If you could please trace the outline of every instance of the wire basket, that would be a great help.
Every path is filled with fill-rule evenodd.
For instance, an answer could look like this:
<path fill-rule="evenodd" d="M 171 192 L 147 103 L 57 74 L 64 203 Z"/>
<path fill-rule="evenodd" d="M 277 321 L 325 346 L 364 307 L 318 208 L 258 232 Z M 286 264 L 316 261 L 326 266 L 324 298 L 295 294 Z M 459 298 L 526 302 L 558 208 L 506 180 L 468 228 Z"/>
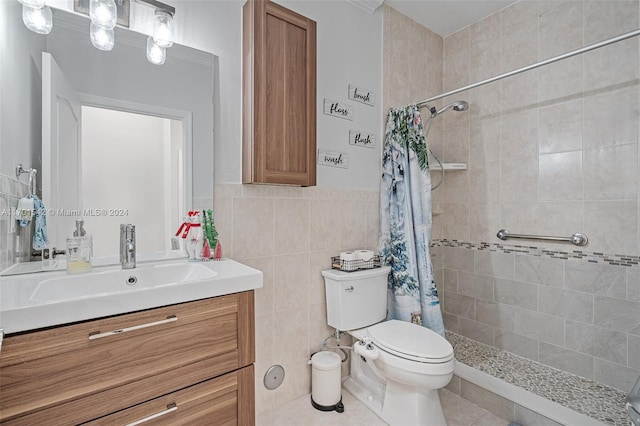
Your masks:
<path fill-rule="evenodd" d="M 333 269 L 339 270 L 347 272 L 354 272 L 360 270 L 364 270 L 376 268 L 380 268 L 382 266 L 380 258 L 378 255 L 374 255 L 370 260 L 366 261 L 361 259 L 351 260 L 342 260 L 339 256 L 335 256 L 331 257 L 332 270 Z"/>

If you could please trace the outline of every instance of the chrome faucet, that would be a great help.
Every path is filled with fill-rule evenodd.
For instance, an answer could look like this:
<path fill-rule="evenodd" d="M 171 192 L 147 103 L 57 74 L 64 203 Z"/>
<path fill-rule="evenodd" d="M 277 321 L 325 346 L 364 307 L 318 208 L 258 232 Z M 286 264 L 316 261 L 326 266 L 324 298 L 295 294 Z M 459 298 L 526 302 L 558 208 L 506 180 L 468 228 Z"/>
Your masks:
<path fill-rule="evenodd" d="M 129 224 L 120 224 L 120 262 L 122 266 L 122 269 L 132 269 L 136 267 L 135 225 Z"/>

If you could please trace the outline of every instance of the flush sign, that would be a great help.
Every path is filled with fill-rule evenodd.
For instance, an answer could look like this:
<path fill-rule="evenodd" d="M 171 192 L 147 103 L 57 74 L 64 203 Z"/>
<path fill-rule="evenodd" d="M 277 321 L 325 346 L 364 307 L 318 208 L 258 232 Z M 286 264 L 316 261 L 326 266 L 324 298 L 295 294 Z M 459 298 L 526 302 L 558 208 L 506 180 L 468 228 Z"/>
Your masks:
<path fill-rule="evenodd" d="M 349 144 L 357 146 L 372 148 L 376 147 L 376 140 L 374 135 L 365 132 L 354 130 L 349 130 Z"/>

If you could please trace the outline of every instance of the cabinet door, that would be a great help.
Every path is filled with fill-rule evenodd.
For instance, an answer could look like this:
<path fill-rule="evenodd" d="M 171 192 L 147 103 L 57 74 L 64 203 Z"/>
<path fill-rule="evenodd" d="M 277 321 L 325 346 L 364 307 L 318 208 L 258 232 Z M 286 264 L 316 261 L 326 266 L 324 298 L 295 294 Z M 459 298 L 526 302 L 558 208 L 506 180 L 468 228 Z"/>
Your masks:
<path fill-rule="evenodd" d="M 253 425 L 255 421 L 253 403 L 254 374 L 252 365 L 217 378 L 201 383 L 95 420 L 86 424 L 94 426 L 101 425 L 166 425 L 170 426 L 189 425 Z"/>
<path fill-rule="evenodd" d="M 249 0 L 244 8 L 243 27 L 244 75 L 243 164 L 243 182 L 248 183 L 267 183 L 309 186 L 315 185 L 316 167 L 316 22 L 267 0 Z"/>
<path fill-rule="evenodd" d="M 14 425 L 51 424 L 77 424 L 136 404 L 253 363 L 254 353 L 253 292 L 245 292 L 208 299 L 11 336 L 4 341 L 0 360 L 0 422 Z"/>

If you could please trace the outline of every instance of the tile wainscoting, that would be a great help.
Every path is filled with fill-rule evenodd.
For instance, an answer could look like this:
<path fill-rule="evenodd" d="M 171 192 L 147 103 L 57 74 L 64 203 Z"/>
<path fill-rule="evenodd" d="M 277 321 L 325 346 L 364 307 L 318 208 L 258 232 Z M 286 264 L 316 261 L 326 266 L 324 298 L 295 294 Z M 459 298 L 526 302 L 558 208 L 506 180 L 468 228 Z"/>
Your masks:
<path fill-rule="evenodd" d="M 261 270 L 264 274 L 264 287 L 255 291 L 256 342 L 256 409 L 258 413 L 269 411 L 310 392 L 310 369 L 308 362 L 310 354 L 320 349 L 320 344 L 333 331 L 327 326 L 324 284 L 320 271 L 331 268 L 330 259 L 341 251 L 363 248 L 377 250 L 379 214 L 379 191 L 292 187 L 263 185 L 219 184 L 215 188 L 214 209 L 214 220 L 225 256 Z M 284 384 L 271 392 L 263 386 L 263 376 L 270 365 L 281 364 L 286 370 Z"/>

